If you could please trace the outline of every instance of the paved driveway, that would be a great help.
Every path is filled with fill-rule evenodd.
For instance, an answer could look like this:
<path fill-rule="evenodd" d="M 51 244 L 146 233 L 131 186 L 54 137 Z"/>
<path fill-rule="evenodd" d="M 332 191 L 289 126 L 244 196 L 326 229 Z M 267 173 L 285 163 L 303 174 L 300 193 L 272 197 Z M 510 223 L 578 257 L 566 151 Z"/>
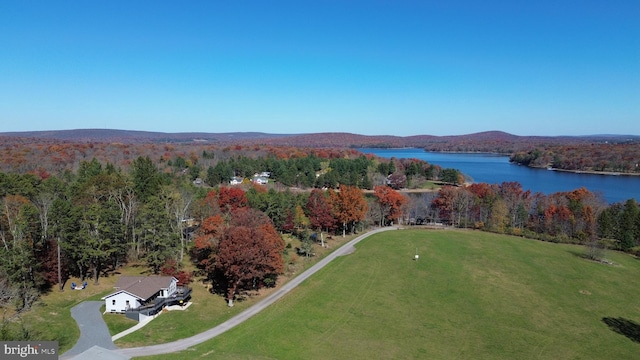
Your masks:
<path fill-rule="evenodd" d="M 114 345 L 106 325 L 100 312 L 103 301 L 86 301 L 72 308 L 71 314 L 78 324 L 81 332 L 80 338 L 74 347 L 62 355 L 59 359 L 70 359 L 96 345 L 100 347 L 128 357 L 143 356 L 163 354 L 180 351 L 201 343 L 217 336 L 223 333 L 248 319 L 279 299 L 337 257 L 351 253 L 355 250 L 354 245 L 369 236 L 379 232 L 398 229 L 395 227 L 386 227 L 371 231 L 357 237 L 327 256 L 298 276 L 288 282 L 282 287 L 265 298 L 234 317 L 221 324 L 194 336 L 168 343 L 133 348 L 119 349 Z"/>
<path fill-rule="evenodd" d="M 108 329 L 103 319 L 99 308 L 104 304 L 104 301 L 86 301 L 74 306 L 71 310 L 71 314 L 79 326 L 80 332 L 80 337 L 74 347 L 61 355 L 60 359 L 69 359 L 87 350 L 96 345 L 105 349 L 113 350 L 117 349 L 112 340 Z"/>
<path fill-rule="evenodd" d="M 132 357 L 165 354 L 183 350 L 213 338 L 223 333 L 248 319 L 279 299 L 313 274 L 325 266 L 338 256 L 342 256 L 355 251 L 353 246 L 365 238 L 373 234 L 384 231 L 398 229 L 395 227 L 384 227 L 368 232 L 352 240 L 326 257 L 298 276 L 288 282 L 282 287 L 264 299 L 260 301 L 234 317 L 215 327 L 191 337 L 164 344 L 122 349 L 115 350 L 116 353 Z"/>

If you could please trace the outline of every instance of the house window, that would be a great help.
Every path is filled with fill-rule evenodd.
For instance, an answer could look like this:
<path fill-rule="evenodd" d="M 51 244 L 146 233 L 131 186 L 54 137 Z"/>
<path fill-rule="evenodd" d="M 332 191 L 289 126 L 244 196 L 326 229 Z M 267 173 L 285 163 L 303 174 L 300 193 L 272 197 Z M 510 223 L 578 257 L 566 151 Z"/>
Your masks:
<path fill-rule="evenodd" d="M 112 301 L 112 305 L 116 305 L 116 301 L 114 298 Z"/>
<path fill-rule="evenodd" d="M 130 306 L 130 301 L 128 300 L 126 300 L 126 308 L 129 308 Z"/>

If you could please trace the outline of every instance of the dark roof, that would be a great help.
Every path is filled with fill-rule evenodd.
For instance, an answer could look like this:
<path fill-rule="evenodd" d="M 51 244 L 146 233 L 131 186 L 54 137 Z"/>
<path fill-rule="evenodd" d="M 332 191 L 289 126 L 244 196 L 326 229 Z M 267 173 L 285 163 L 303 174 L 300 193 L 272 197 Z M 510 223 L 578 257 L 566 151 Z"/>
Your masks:
<path fill-rule="evenodd" d="M 155 294 L 161 289 L 165 289 L 169 287 L 174 277 L 170 276 L 122 276 L 117 281 L 114 287 L 116 288 L 116 292 L 125 291 L 146 300 Z"/>

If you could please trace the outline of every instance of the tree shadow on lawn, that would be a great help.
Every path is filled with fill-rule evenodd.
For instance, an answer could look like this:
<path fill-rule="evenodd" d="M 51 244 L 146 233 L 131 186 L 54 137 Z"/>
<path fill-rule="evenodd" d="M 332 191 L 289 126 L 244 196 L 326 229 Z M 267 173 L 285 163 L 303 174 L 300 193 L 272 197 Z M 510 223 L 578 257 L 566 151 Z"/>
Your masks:
<path fill-rule="evenodd" d="M 611 330 L 615 332 L 625 336 L 635 342 L 640 344 L 640 324 L 630 320 L 621 317 L 617 318 L 605 317 L 602 320 Z"/>
<path fill-rule="evenodd" d="M 579 258 L 595 263 L 614 266 L 618 264 L 612 262 L 604 257 L 604 255 L 597 256 L 599 257 L 597 258 L 592 258 L 587 254 L 586 247 L 583 251 L 569 250 L 567 251 L 571 254 Z"/>

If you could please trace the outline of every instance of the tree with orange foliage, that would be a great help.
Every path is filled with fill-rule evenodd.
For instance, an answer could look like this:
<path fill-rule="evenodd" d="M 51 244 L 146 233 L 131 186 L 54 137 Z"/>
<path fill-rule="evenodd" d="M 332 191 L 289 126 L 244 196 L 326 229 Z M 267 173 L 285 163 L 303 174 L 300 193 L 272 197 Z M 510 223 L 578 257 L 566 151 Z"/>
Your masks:
<path fill-rule="evenodd" d="M 337 191 L 330 191 L 330 201 L 334 215 L 338 222 L 342 223 L 343 229 L 343 237 L 345 236 L 348 225 L 353 233 L 355 227 L 355 223 L 364 219 L 368 208 L 367 202 L 364 198 L 362 191 L 358 187 L 352 186 L 340 185 L 339 190 Z"/>
<path fill-rule="evenodd" d="M 231 211 L 230 221 L 220 240 L 216 262 L 216 268 L 223 277 L 226 284 L 228 305 L 233 307 L 233 300 L 237 292 L 242 289 L 258 289 L 265 285 L 273 285 L 278 275 L 282 273 L 284 265 L 281 253 L 284 249 L 284 242 L 275 229 L 270 219 L 263 213 L 257 210 L 245 207 Z"/>
<path fill-rule="evenodd" d="M 235 209 L 250 206 L 245 192 L 241 188 L 222 187 L 217 190 L 210 190 L 202 200 L 198 201 L 194 209 L 194 214 L 198 217 L 202 219 L 218 214 L 221 212 L 226 213 Z"/>
<path fill-rule="evenodd" d="M 385 219 L 392 222 L 395 220 L 397 224 L 399 216 L 402 214 L 402 207 L 407 203 L 407 199 L 397 191 L 385 185 L 374 186 L 374 194 L 380 206 L 380 226 L 384 226 Z"/>
<path fill-rule="evenodd" d="M 208 274 L 212 274 L 215 270 L 215 259 L 219 242 L 224 230 L 224 220 L 221 214 L 208 217 L 203 220 L 195 238 L 192 254 L 196 261 L 198 267 L 205 271 Z"/>
<path fill-rule="evenodd" d="M 217 197 L 218 203 L 220 210 L 224 212 L 228 212 L 236 209 L 248 206 L 248 201 L 245 193 L 242 189 L 235 187 L 220 187 L 217 193 Z"/>

